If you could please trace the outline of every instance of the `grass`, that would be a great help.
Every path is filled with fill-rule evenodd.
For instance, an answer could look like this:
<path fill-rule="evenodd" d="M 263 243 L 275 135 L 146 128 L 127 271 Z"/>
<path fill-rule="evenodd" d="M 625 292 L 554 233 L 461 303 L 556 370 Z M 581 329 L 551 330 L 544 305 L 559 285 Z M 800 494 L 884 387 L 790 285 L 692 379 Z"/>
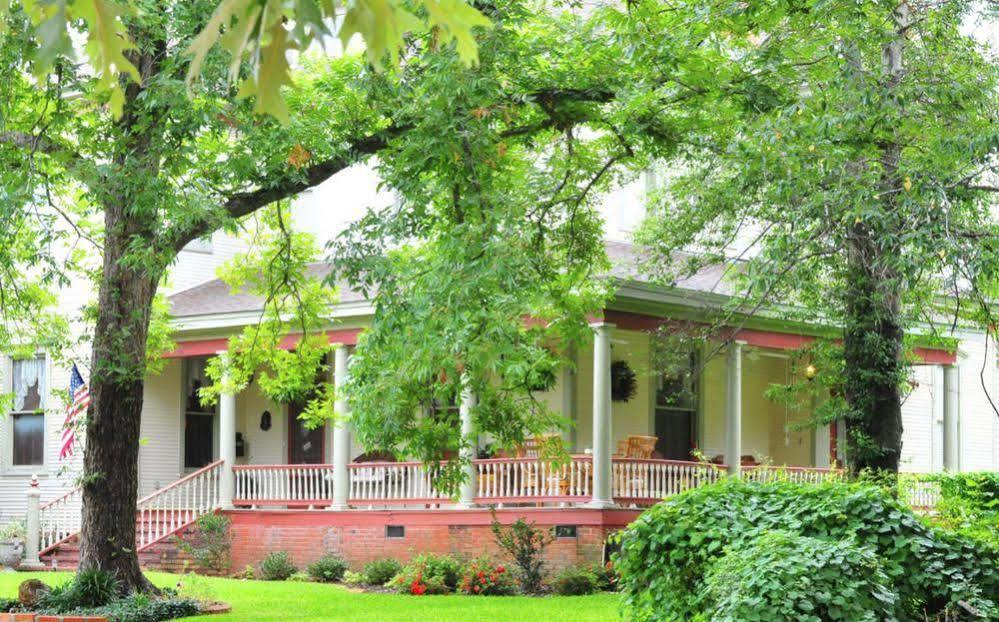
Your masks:
<path fill-rule="evenodd" d="M 195 590 L 197 596 L 222 600 L 232 605 L 233 612 L 226 616 L 203 616 L 186 619 L 207 622 L 224 622 L 228 620 L 243 622 L 309 622 L 332 621 L 371 622 L 502 622 L 510 620 L 519 622 L 603 622 L 619 620 L 617 594 L 600 594 L 591 596 L 534 598 L 530 597 L 410 596 L 403 595 L 358 593 L 340 586 L 311 583 L 245 581 L 232 579 L 198 578 L 190 589 Z M 72 577 L 70 573 L 0 573 L 0 597 L 16 597 L 18 584 L 29 578 L 38 578 L 49 584 L 62 582 Z M 159 586 L 176 586 L 183 576 L 152 572 L 147 575 Z"/>

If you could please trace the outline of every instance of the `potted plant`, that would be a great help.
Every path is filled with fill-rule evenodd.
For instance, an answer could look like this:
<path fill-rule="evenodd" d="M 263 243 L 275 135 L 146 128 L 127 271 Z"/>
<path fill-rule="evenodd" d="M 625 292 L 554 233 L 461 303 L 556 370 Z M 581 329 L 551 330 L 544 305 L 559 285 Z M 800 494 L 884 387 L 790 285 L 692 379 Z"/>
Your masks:
<path fill-rule="evenodd" d="M 0 527 L 0 567 L 6 568 L 11 570 L 16 569 L 20 562 L 23 554 L 24 548 L 25 532 L 24 525 L 19 521 L 12 521 Z"/>

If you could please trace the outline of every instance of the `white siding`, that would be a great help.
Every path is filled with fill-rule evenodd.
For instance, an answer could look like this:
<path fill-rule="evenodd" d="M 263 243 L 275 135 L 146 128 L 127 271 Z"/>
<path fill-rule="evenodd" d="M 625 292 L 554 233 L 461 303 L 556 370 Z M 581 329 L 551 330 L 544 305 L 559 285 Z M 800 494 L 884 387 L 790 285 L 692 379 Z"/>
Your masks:
<path fill-rule="evenodd" d="M 272 402 L 262 395 L 255 383 L 237 396 L 237 430 L 242 433 L 247 444 L 247 455 L 237 462 L 249 464 L 281 464 L 286 462 L 286 446 L 287 430 L 283 405 Z M 271 412 L 271 428 L 265 431 L 260 428 L 261 415 L 265 410 Z"/>
<path fill-rule="evenodd" d="M 934 386 L 934 366 L 915 366 L 910 373 L 910 380 L 918 384 L 908 395 L 902 407 L 903 431 L 903 442 L 900 469 L 907 472 L 925 473 L 933 471 L 933 447 L 935 427 L 935 402 L 941 399 L 941 387 Z"/>
<path fill-rule="evenodd" d="M 191 250 L 184 250 L 179 253 L 176 261 L 171 268 L 167 285 L 160 290 L 166 294 L 182 291 L 207 281 L 218 278 L 216 272 L 218 267 L 238 254 L 246 250 L 247 246 L 245 242 L 235 237 L 218 231 L 212 236 L 210 248 L 210 252 L 206 252 Z"/>
<path fill-rule="evenodd" d="M 996 368 L 995 344 L 990 340 L 987 349 L 984 334 L 963 334 L 958 354 L 958 362 L 960 373 L 960 419 L 961 451 L 960 466 L 962 471 L 993 470 L 999 469 L 999 464 L 996 460 L 995 420 L 997 416 L 987 396 L 985 387 L 991 389 L 994 385 L 994 376 Z"/>
<path fill-rule="evenodd" d="M 182 384 L 183 360 L 171 358 L 160 375 L 146 379 L 141 428 L 142 443 L 139 453 L 139 496 L 146 495 L 178 479 L 181 474 L 182 441 L 181 434 Z"/>

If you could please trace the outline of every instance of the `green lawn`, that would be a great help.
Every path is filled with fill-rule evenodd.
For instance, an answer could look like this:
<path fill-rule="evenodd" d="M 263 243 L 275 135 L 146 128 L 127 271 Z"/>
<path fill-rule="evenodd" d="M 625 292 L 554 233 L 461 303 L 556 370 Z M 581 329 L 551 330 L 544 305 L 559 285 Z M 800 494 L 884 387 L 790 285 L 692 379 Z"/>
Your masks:
<path fill-rule="evenodd" d="M 234 612 L 227 616 L 203 616 L 187 620 L 213 621 L 236 620 L 243 622 L 299 622 L 340 621 L 363 622 L 505 622 L 601 622 L 619 620 L 617 595 L 611 594 L 577 597 L 558 597 L 538 598 L 522 597 L 412 596 L 356 593 L 339 586 L 307 583 L 244 581 L 228 579 L 206 579 L 198 581 L 198 587 L 208 591 L 208 596 L 231 603 Z M 0 597 L 15 597 L 19 582 L 35 576 L 48 583 L 61 582 L 70 577 L 69 573 L 0 573 Z M 153 581 L 159 586 L 175 586 L 181 577 L 163 573 L 148 573 Z"/>

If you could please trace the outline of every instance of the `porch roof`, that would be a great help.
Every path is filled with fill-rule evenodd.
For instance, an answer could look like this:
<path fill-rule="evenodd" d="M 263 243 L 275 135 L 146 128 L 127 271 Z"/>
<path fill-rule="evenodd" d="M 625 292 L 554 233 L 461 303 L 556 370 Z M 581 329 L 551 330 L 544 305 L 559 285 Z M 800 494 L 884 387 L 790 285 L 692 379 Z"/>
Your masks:
<path fill-rule="evenodd" d="M 228 284 L 219 279 L 214 279 L 175 294 L 169 297 L 172 315 L 177 318 L 259 311 L 263 308 L 263 298 L 246 292 L 232 292 Z M 605 248 L 612 266 L 607 276 L 624 281 L 643 283 L 652 283 L 652 278 L 642 267 L 643 251 L 631 243 L 608 241 Z M 718 264 L 704 268 L 691 277 L 678 280 L 673 288 L 725 296 L 733 294 L 728 280 L 724 278 L 725 272 L 731 265 Z M 354 290 L 345 282 L 338 282 L 340 303 L 363 302 L 366 298 L 359 292 Z M 330 266 L 326 263 L 316 263 L 308 266 L 309 276 L 316 279 L 324 279 L 330 274 Z M 690 256 L 677 255 L 675 259 L 677 263 L 684 261 Z"/>

